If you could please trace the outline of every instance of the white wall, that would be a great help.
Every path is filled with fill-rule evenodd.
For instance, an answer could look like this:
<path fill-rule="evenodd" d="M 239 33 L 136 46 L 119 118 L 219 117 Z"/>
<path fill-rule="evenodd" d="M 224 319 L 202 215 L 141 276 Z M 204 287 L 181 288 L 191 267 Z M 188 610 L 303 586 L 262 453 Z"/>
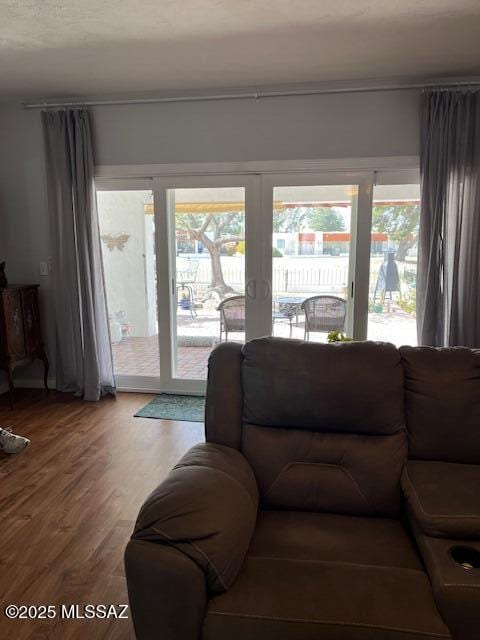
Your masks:
<path fill-rule="evenodd" d="M 10 283 L 37 283 L 41 285 L 40 300 L 45 339 L 50 360 L 54 360 L 55 329 L 51 319 L 51 309 L 52 303 L 49 277 L 40 277 L 38 267 L 39 261 L 48 259 L 48 225 L 42 141 L 42 130 L 39 114 L 26 111 L 17 104 L 0 104 L 0 260 L 6 259 L 7 265 L 7 275 Z M 16 371 L 15 377 L 23 379 L 24 375 L 40 377 L 41 368 L 38 363 L 27 372 Z M 2 383 L 2 376 L 0 372 L 0 386 Z"/>
<path fill-rule="evenodd" d="M 419 146 L 419 92 L 409 90 L 291 97 L 254 100 L 240 100 L 95 107 L 91 109 L 95 144 L 96 163 L 103 164 L 169 163 L 213 161 L 272 160 L 417 155 Z M 54 333 L 51 311 L 50 277 L 39 277 L 38 262 L 48 259 L 48 228 L 40 111 L 24 111 L 20 104 L 0 104 L 0 250 L 7 261 L 8 276 L 12 282 L 39 282 L 48 351 L 53 361 Z"/>
<path fill-rule="evenodd" d="M 111 321 L 115 322 L 119 314 L 124 314 L 130 336 L 148 336 L 156 334 L 155 276 L 153 270 L 154 255 L 153 230 L 153 215 L 145 215 L 144 203 L 151 200 L 151 192 L 133 191 L 100 191 L 97 197 L 100 229 L 102 238 L 101 242 L 107 294 L 107 303 Z M 105 239 L 106 234 L 120 234 L 127 238 L 121 246 L 109 246 Z"/>
<path fill-rule="evenodd" d="M 343 94 L 331 94 L 250 100 L 227 100 L 223 101 L 110 106 L 92 108 L 96 145 L 96 160 L 98 164 L 151 163 L 330 158 L 417 155 L 419 140 L 419 91 L 386 91 Z"/>

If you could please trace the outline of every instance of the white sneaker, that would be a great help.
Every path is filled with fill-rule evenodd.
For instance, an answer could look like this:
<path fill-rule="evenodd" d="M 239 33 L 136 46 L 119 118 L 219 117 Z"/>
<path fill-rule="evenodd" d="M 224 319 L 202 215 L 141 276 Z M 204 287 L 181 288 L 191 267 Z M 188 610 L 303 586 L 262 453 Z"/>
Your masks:
<path fill-rule="evenodd" d="M 24 449 L 31 441 L 27 438 L 13 434 L 10 428 L 0 428 L 0 451 L 10 454 L 18 453 Z"/>

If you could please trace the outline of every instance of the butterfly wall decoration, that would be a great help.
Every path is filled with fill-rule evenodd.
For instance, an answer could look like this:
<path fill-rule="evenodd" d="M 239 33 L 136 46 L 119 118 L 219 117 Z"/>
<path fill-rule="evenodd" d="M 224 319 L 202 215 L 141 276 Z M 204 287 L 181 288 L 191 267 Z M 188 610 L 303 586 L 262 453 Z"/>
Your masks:
<path fill-rule="evenodd" d="M 130 236 L 129 234 L 123 233 L 110 233 L 101 235 L 101 239 L 106 245 L 109 251 L 113 251 L 115 247 L 122 252 Z"/>

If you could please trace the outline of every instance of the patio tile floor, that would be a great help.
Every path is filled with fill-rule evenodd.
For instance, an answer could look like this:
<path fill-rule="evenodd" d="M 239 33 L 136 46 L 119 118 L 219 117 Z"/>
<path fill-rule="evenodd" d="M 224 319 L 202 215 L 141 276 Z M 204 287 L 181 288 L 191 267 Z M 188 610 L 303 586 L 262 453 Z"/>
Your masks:
<path fill-rule="evenodd" d="M 130 337 L 116 344 L 112 345 L 112 349 L 115 374 L 120 375 L 143 376 L 159 376 L 158 336 L 154 335 L 149 337 Z M 177 352 L 177 373 L 181 378 L 200 379 L 206 379 L 208 358 L 211 348 L 206 347 L 179 346 Z"/>
<path fill-rule="evenodd" d="M 184 342 L 189 340 L 201 342 L 199 346 L 188 344 L 180 344 L 177 348 L 177 376 L 184 379 L 205 380 L 207 376 L 207 367 L 208 357 L 213 347 L 218 340 L 218 318 L 210 316 L 199 316 L 192 318 L 190 316 L 181 318 L 179 325 L 179 340 Z M 120 375 L 139 376 L 159 376 L 158 336 L 154 335 L 149 337 L 129 337 L 112 346 L 115 373 Z M 403 344 L 416 344 L 416 326 L 415 319 L 394 305 L 389 313 L 370 313 L 368 331 L 370 340 L 390 341 L 399 346 Z M 274 325 L 274 336 L 304 339 L 304 320 L 300 316 L 298 324 L 293 323 L 291 336 L 288 322 L 276 321 Z M 326 334 L 311 334 L 311 341 L 326 342 Z M 244 334 L 230 334 L 229 339 L 244 341 Z"/>

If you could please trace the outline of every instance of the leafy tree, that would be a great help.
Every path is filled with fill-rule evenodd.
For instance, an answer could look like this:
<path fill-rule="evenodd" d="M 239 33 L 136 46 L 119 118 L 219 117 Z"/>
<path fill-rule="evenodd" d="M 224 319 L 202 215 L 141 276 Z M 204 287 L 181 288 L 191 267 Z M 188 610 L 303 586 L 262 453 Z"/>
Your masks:
<path fill-rule="evenodd" d="M 273 221 L 273 232 L 297 232 L 305 229 L 309 229 L 313 231 L 345 231 L 346 229 L 343 217 L 332 207 L 293 207 L 275 211 Z"/>
<path fill-rule="evenodd" d="M 412 203 L 410 204 L 400 204 L 378 205 L 374 206 L 372 212 L 372 230 L 377 232 L 386 233 L 390 238 L 398 243 L 398 247 L 396 255 L 396 260 L 401 261 L 405 260 L 409 249 L 413 247 L 417 242 L 419 229 L 420 205 Z"/>
<path fill-rule="evenodd" d="M 209 252 L 211 260 L 211 278 L 210 289 L 217 291 L 220 296 L 233 292 L 233 288 L 226 284 L 223 273 L 221 259 L 222 248 L 229 243 L 235 243 L 244 241 L 243 230 L 243 214 L 238 212 L 221 214 L 198 214 L 188 213 L 176 214 L 176 228 L 187 231 L 190 237 L 202 243 Z"/>
<path fill-rule="evenodd" d="M 309 228 L 315 231 L 324 231 L 328 232 L 335 231 L 342 232 L 346 230 L 344 218 L 333 208 L 327 207 L 319 207 L 309 210 L 308 221 Z"/>
<path fill-rule="evenodd" d="M 308 210 L 306 207 L 295 207 L 291 208 L 285 208 L 274 210 L 273 221 L 273 232 L 296 232 L 304 228 Z"/>

